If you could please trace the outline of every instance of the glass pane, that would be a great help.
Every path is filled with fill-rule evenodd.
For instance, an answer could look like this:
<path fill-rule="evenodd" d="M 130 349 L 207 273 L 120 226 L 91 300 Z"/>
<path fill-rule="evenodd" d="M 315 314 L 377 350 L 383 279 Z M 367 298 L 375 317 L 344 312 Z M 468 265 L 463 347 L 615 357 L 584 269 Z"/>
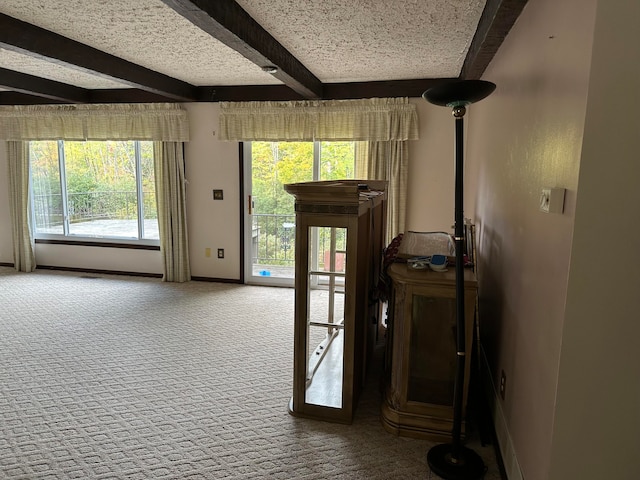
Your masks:
<path fill-rule="evenodd" d="M 323 270 L 332 271 L 345 272 L 346 248 L 347 228 L 318 227 L 319 252 L 318 263 Z M 333 259 L 334 255 L 331 254 L 335 251 L 335 259 Z"/>
<path fill-rule="evenodd" d="M 141 165 L 142 179 L 142 191 L 144 223 L 144 233 L 143 238 L 148 239 L 159 239 L 156 198 L 156 194 L 154 170 L 153 142 L 140 142 Z"/>
<path fill-rule="evenodd" d="M 355 142 L 320 142 L 320 180 L 354 179 L 355 153 Z"/>
<path fill-rule="evenodd" d="M 343 374 L 344 364 L 344 293 L 340 291 L 317 290 L 310 291 L 309 307 L 309 319 L 307 340 L 308 364 L 307 388 L 305 398 L 306 403 L 342 409 Z M 311 282 L 320 280 L 313 277 Z"/>
<path fill-rule="evenodd" d="M 314 229 L 318 240 L 317 259 L 315 264 L 319 270 L 338 272 L 344 274 L 346 270 L 346 250 L 347 228 L 318 227 Z M 334 276 L 336 285 L 344 287 L 344 275 Z M 328 284 L 325 278 L 319 278 L 320 284 Z"/>
<path fill-rule="evenodd" d="M 29 156 L 31 172 L 31 183 L 33 195 L 34 228 L 36 233 L 47 234 L 64 234 L 63 219 L 63 210 L 57 141 L 31 141 L 29 145 Z"/>
<path fill-rule="evenodd" d="M 412 401 L 448 406 L 453 405 L 453 393 L 455 380 L 456 358 L 456 339 L 455 300 L 451 298 L 430 297 L 414 295 L 412 305 L 409 360 L 409 376 L 407 400 Z"/>
<path fill-rule="evenodd" d="M 293 278 L 295 261 L 295 226 L 294 197 L 285 192 L 283 186 L 285 184 L 311 181 L 313 173 L 313 142 L 252 142 L 251 147 L 252 156 L 251 185 L 253 206 L 252 213 L 252 223 L 251 254 L 253 266 L 252 271 L 254 276 L 263 276 Z"/>
<path fill-rule="evenodd" d="M 69 234 L 85 236 L 138 238 L 136 176 L 136 167 L 134 141 L 109 141 L 105 142 L 64 142 L 68 213 L 69 219 Z"/>
<path fill-rule="evenodd" d="M 314 253 L 310 245 L 309 252 L 311 269 L 309 285 L 309 305 L 307 338 L 308 366 L 307 388 L 305 400 L 308 403 L 342 409 L 344 362 L 344 306 L 345 302 L 344 283 L 346 263 L 345 250 L 346 228 L 310 227 L 309 244 L 314 244 L 317 239 L 321 239 L 320 243 L 328 248 L 321 253 Z M 314 254 L 320 257 L 314 262 Z"/>

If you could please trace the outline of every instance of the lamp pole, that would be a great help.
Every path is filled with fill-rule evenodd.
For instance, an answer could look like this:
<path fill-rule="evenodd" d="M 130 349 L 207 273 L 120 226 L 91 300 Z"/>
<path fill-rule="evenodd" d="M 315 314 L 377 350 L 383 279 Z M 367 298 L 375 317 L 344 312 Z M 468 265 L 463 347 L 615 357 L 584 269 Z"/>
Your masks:
<path fill-rule="evenodd" d="M 463 405 L 464 375 L 464 369 L 466 357 L 465 336 L 464 279 L 464 269 L 463 246 L 464 241 L 463 186 L 464 171 L 463 148 L 463 142 L 464 116 L 466 112 L 466 106 L 453 107 L 452 113 L 455 118 L 456 145 L 455 162 L 455 221 L 454 226 L 456 289 L 456 314 L 457 336 L 456 341 L 457 348 L 456 371 L 454 387 L 454 412 L 452 436 L 453 449 L 452 454 L 454 458 L 459 456 Z"/>
<path fill-rule="evenodd" d="M 467 80 L 454 82 L 436 86 L 424 92 L 423 98 L 433 104 L 450 107 L 455 120 L 455 191 L 454 220 L 455 259 L 456 325 L 456 370 L 454 384 L 453 424 L 452 428 L 451 443 L 437 445 L 428 451 L 427 460 L 432 471 L 446 480 L 481 480 L 487 470 L 484 463 L 477 453 L 461 444 L 461 430 L 463 411 L 464 370 L 466 357 L 465 334 L 464 287 L 464 259 L 463 255 L 464 235 L 463 193 L 464 189 L 464 157 L 463 153 L 464 139 L 464 116 L 468 105 L 483 99 L 492 93 L 496 87 L 493 83 L 479 80 Z"/>

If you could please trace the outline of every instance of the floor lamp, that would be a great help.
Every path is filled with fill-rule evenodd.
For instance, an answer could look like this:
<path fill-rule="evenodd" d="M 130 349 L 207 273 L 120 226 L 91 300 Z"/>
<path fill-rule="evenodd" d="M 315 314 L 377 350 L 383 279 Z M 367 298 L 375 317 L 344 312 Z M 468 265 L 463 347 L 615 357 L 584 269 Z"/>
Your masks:
<path fill-rule="evenodd" d="M 463 401 L 465 354 L 464 270 L 463 257 L 464 225 L 463 216 L 463 175 L 464 171 L 463 146 L 463 117 L 469 104 L 482 100 L 495 90 L 495 83 L 479 80 L 467 80 L 447 83 L 431 88 L 423 93 L 423 98 L 432 104 L 450 107 L 455 118 L 455 220 L 454 233 L 455 245 L 456 334 L 457 361 L 454 388 L 454 405 L 452 435 L 451 443 L 438 445 L 430 449 L 427 455 L 428 465 L 434 473 L 447 480 L 473 480 L 480 479 L 484 476 L 486 468 L 480 456 L 471 449 L 461 445 L 461 432 Z"/>

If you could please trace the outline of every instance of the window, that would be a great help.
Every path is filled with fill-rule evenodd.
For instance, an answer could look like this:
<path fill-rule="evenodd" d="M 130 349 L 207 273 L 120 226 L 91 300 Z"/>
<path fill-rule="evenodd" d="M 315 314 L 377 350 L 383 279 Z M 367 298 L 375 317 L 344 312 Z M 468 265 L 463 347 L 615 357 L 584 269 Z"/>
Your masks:
<path fill-rule="evenodd" d="M 35 238 L 106 239 L 117 241 L 141 241 L 156 244 L 159 239 L 157 217 L 154 174 L 153 143 L 148 141 L 30 141 L 29 146 L 29 156 L 31 172 L 31 188 Z"/>
<path fill-rule="evenodd" d="M 254 203 L 254 210 L 271 214 L 294 214 L 294 198 L 285 192 L 282 185 L 292 183 L 319 180 L 353 179 L 355 162 L 355 142 L 251 142 L 248 151 L 251 156 L 252 192 Z"/>
<path fill-rule="evenodd" d="M 245 239 L 246 276 L 251 282 L 262 283 L 279 283 L 284 278 L 293 281 L 295 257 L 295 224 L 294 197 L 286 192 L 282 186 L 286 184 L 318 180 L 354 179 L 356 143 L 351 141 L 335 142 L 269 142 L 255 141 L 244 143 L 245 181 L 245 188 L 251 199 L 252 210 L 247 214 L 245 226 L 248 235 Z M 322 243 L 329 238 L 322 235 L 319 239 L 319 249 L 323 248 Z"/>

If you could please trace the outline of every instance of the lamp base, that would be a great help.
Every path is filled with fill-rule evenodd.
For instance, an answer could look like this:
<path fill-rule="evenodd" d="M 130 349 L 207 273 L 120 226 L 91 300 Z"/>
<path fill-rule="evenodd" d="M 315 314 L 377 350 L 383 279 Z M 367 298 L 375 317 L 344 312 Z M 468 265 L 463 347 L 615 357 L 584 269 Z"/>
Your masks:
<path fill-rule="evenodd" d="M 453 444 L 441 444 L 432 448 L 428 451 L 427 458 L 428 464 L 432 472 L 444 479 L 449 480 L 481 480 L 484 476 L 487 470 L 483 461 L 477 453 L 468 448 L 460 446 L 458 450 L 457 462 L 452 455 Z"/>

